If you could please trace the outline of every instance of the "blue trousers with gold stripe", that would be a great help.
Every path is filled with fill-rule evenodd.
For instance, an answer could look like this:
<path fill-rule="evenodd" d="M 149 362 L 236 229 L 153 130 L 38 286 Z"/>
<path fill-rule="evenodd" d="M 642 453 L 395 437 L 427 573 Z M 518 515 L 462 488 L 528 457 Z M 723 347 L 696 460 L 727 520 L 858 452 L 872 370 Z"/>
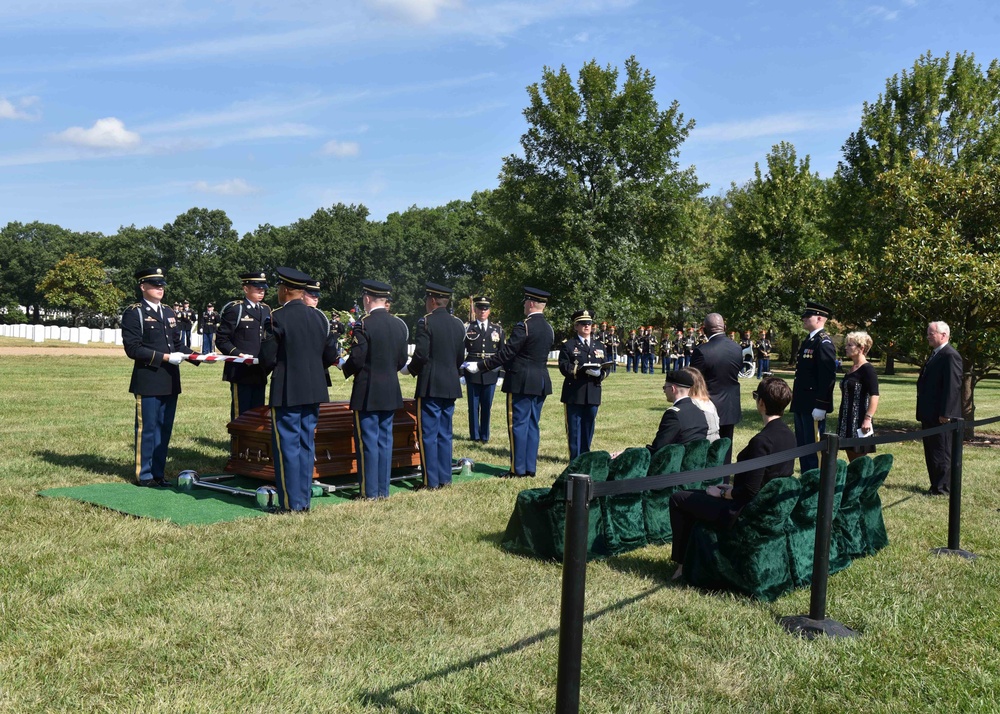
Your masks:
<path fill-rule="evenodd" d="M 545 399 L 544 395 L 508 394 L 508 425 L 511 448 L 511 471 L 516 475 L 534 474 L 536 470 L 537 455 L 540 441 L 539 426 L 541 410 Z"/>
<path fill-rule="evenodd" d="M 248 385 L 231 383 L 231 420 L 235 420 L 237 416 L 251 409 L 265 405 L 266 389 L 266 385 Z"/>
<path fill-rule="evenodd" d="M 314 438 L 319 412 L 319 404 L 311 404 L 291 407 L 271 407 L 272 431 L 272 455 L 280 508 L 296 511 L 308 509 L 310 505 L 315 456 Z"/>
<path fill-rule="evenodd" d="M 451 469 L 453 446 L 453 415 L 456 399 L 422 397 L 417 399 L 417 432 L 424 486 L 433 489 L 452 483 L 452 473 Z"/>
<path fill-rule="evenodd" d="M 570 461 L 575 458 L 581 453 L 589 452 L 593 436 L 598 409 L 598 405 L 585 405 L 565 404 L 566 418 L 566 429 L 569 446 Z"/>
<path fill-rule="evenodd" d="M 163 479 L 169 443 L 176 411 L 177 395 L 163 396 L 146 396 L 136 395 L 135 438 L 135 474 L 137 481 L 145 482 L 155 479 Z"/>
<path fill-rule="evenodd" d="M 355 434 L 356 446 L 359 462 L 358 468 L 361 494 L 366 499 L 388 498 L 390 481 L 393 440 L 392 436 L 394 410 L 355 411 Z"/>
<path fill-rule="evenodd" d="M 479 384 L 467 383 L 466 386 L 468 399 L 470 440 L 488 442 L 490 435 L 490 423 L 491 411 L 496 384 Z"/>

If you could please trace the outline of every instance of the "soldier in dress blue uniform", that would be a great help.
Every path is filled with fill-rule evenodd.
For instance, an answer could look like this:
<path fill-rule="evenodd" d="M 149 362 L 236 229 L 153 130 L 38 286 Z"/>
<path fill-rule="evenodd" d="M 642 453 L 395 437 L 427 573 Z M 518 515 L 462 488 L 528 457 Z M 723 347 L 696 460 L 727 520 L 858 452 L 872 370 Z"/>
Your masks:
<path fill-rule="evenodd" d="M 601 402 L 602 382 L 609 375 L 611 367 L 610 356 L 603 342 L 592 337 L 593 314 L 587 309 L 575 311 L 572 316 L 576 336 L 562 344 L 559 356 L 559 368 L 564 377 L 560 401 L 565 404 L 566 428 L 571 461 L 581 453 L 590 451 L 598 409 Z"/>
<path fill-rule="evenodd" d="M 194 314 L 190 307 L 189 301 L 185 300 L 180 310 L 176 315 L 179 327 L 181 331 L 183 344 L 187 347 L 191 348 L 191 333 L 194 320 Z"/>
<path fill-rule="evenodd" d="M 217 335 L 216 346 L 223 355 L 254 357 L 259 355 L 264 325 L 271 315 L 271 308 L 262 300 L 268 287 L 265 271 L 252 271 L 240 274 L 245 298 L 228 302 L 221 311 L 221 320 Z M 231 383 L 231 420 L 248 410 L 265 405 L 267 375 L 261 365 L 228 363 L 224 364 L 222 380 Z"/>
<path fill-rule="evenodd" d="M 611 362 L 611 372 L 614 373 L 616 372 L 621 342 L 621 338 L 617 333 L 615 325 L 611 325 L 607 337 L 603 341 L 608 352 Z"/>
<path fill-rule="evenodd" d="M 491 370 L 472 374 L 466 374 L 466 384 L 468 400 L 470 440 L 488 443 L 490 436 L 491 411 L 499 370 Z M 466 327 L 465 342 L 466 360 L 482 359 L 494 355 L 505 343 L 505 335 L 502 327 L 497 323 L 490 321 L 491 301 L 487 296 L 478 296 L 473 301 L 476 318 Z"/>
<path fill-rule="evenodd" d="M 433 282 L 427 282 L 425 300 L 426 315 L 418 320 L 415 332 L 415 349 L 411 360 L 401 371 L 417 377 L 415 396 L 417 404 L 417 433 L 424 487 L 434 490 L 451 484 L 452 476 L 453 413 L 456 399 L 461 397 L 460 370 L 465 354 L 464 342 L 466 333 L 463 323 L 449 312 L 448 306 L 452 295 L 451 289 Z"/>
<path fill-rule="evenodd" d="M 640 340 L 633 328 L 630 332 L 625 344 L 626 348 L 626 371 L 639 373 L 639 364 L 641 357 L 641 353 Z"/>
<path fill-rule="evenodd" d="M 362 302 L 366 316 L 353 325 L 349 355 L 341 358 L 338 364 L 346 378 L 354 376 L 350 406 L 355 413 L 355 436 L 359 465 L 360 497 L 371 500 L 388 498 L 393 441 L 392 429 L 395 411 L 404 406 L 397 373 L 406 365 L 408 330 L 403 321 L 388 312 L 387 305 L 392 290 L 388 284 L 372 280 L 362 280 Z"/>
<path fill-rule="evenodd" d="M 759 340 L 756 344 L 757 354 L 757 369 L 756 376 L 759 381 L 770 372 L 770 358 L 773 347 L 766 330 L 761 330 Z"/>
<path fill-rule="evenodd" d="M 207 303 L 205 311 L 199 320 L 198 333 L 202 335 L 202 339 L 201 354 L 210 354 L 214 353 L 214 337 L 220 323 L 220 318 L 219 314 L 215 312 L 213 303 Z"/>
<path fill-rule="evenodd" d="M 836 378 L 836 351 L 831 339 L 824 329 L 827 320 L 831 314 L 829 308 L 817 302 L 809 301 L 802 315 L 803 328 L 810 333 L 803 341 L 798 352 L 792 395 L 791 410 L 794 420 L 796 442 L 798 446 L 815 443 L 825 434 L 826 414 L 832 411 L 833 391 Z M 802 472 L 818 467 L 818 455 L 811 454 L 800 458 L 800 468 Z"/>
<path fill-rule="evenodd" d="M 554 342 L 554 332 L 542 313 L 551 294 L 536 288 L 524 286 L 524 320 L 515 325 L 506 344 L 493 355 L 484 359 L 466 362 L 463 366 L 470 374 L 503 366 L 505 375 L 502 391 L 507 394 L 507 413 L 511 455 L 509 477 L 535 477 L 539 442 L 539 424 L 541 412 L 546 396 L 552 393 L 551 379 L 548 372 L 547 359 Z"/>
<path fill-rule="evenodd" d="M 329 322 L 323 313 L 305 304 L 303 291 L 312 280 L 306 273 L 287 267 L 277 267 L 279 307 L 273 310 L 265 326 L 265 336 L 260 348 L 260 362 L 272 374 L 269 399 L 272 427 L 272 455 L 280 512 L 306 512 L 310 507 L 315 458 L 315 431 L 318 420 L 320 404 L 330 400 L 324 370 L 336 360 L 336 348 L 330 337 Z"/>
<path fill-rule="evenodd" d="M 135 475 L 138 485 L 150 487 L 165 487 L 165 464 L 176 410 L 177 398 L 181 391 L 179 365 L 192 350 L 183 344 L 178 323 L 173 309 L 161 303 L 166 282 L 163 268 L 151 267 L 136 271 L 135 276 L 143 299 L 125 309 L 121 320 L 124 351 L 134 361 L 129 391 L 136 396 L 135 429 Z"/>

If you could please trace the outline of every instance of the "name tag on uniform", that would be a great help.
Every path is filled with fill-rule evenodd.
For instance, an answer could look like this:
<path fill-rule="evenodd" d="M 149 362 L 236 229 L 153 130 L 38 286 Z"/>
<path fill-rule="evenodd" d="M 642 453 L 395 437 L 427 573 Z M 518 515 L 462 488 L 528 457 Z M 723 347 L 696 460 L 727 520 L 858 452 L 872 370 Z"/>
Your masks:
<path fill-rule="evenodd" d="M 253 322 L 254 318 L 250 315 L 246 315 L 241 318 L 241 322 Z"/>
<path fill-rule="evenodd" d="M 157 322 L 159 321 L 155 318 L 151 316 L 147 315 L 145 318 L 146 323 L 147 322 Z"/>
<path fill-rule="evenodd" d="M 175 327 L 176 325 L 176 321 L 174 317 L 168 317 L 168 323 L 171 327 Z"/>

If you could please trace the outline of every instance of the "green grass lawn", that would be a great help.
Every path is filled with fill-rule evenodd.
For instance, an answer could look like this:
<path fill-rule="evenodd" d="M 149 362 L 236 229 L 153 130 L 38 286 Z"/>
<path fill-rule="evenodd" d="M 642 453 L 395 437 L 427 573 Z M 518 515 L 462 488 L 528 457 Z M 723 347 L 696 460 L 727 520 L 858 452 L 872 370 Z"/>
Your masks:
<path fill-rule="evenodd" d="M 437 493 L 406 493 L 379 504 L 352 503 L 298 517 L 272 517 L 189 528 L 129 517 L 74 501 L 36 497 L 45 488 L 130 479 L 134 401 L 127 391 L 130 363 L 124 358 L 57 356 L 0 358 L 0 712 L 544 712 L 554 710 L 561 566 L 509 555 L 498 547 L 518 489 L 543 485 L 562 470 L 567 457 L 558 387 L 543 410 L 542 456 L 535 482 L 484 479 Z M 962 546 L 982 556 L 974 561 L 932 556 L 929 549 L 946 545 L 948 503 L 918 494 L 928 485 L 919 444 L 890 445 L 897 462 L 882 493 L 891 545 L 877 556 L 860 560 L 830 579 L 828 615 L 860 631 L 859 639 L 806 641 L 789 636 L 775 623 L 778 617 L 809 612 L 809 591 L 799 591 L 768 605 L 729 595 L 712 595 L 669 583 L 668 547 L 650 547 L 588 567 L 581 706 L 585 712 L 689 712 L 1000 711 L 1000 604 L 998 452 L 990 448 L 966 446 Z M 219 471 L 228 453 L 229 396 L 218 365 L 183 366 L 184 393 L 180 398 L 168 470 Z M 613 450 L 650 441 L 664 407 L 660 377 L 618 373 L 607 380 L 594 447 Z M 876 428 L 915 428 L 913 372 L 884 379 Z M 507 463 L 505 411 L 498 397 L 490 446 L 455 440 L 455 454 L 490 463 Z M 1000 384 L 990 380 L 977 388 L 978 417 L 1000 415 Z M 744 420 L 735 433 L 738 451 L 759 427 L 747 380 L 743 388 Z M 333 399 L 347 399 L 350 386 L 335 372 Z M 466 434 L 467 412 L 461 400 L 455 414 L 456 432 Z M 414 380 L 405 377 L 404 395 L 412 395 Z"/>

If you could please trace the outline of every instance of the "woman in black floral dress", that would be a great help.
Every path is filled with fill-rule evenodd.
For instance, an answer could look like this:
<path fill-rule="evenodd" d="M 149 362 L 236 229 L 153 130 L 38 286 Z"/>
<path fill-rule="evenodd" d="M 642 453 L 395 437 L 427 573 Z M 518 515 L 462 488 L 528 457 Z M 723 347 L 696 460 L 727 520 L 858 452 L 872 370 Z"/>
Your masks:
<path fill-rule="evenodd" d="M 879 390 L 877 373 L 867 358 L 867 354 L 871 348 L 873 340 L 865 331 L 850 332 L 845 339 L 845 354 L 853 363 L 852 369 L 841 380 L 841 401 L 838 422 L 838 435 L 842 438 L 852 438 L 857 436 L 859 429 L 866 434 L 872 431 L 874 417 L 879 399 Z M 845 450 L 850 462 L 862 455 L 875 452 L 875 446 L 860 447 L 857 451 L 849 449 Z"/>

